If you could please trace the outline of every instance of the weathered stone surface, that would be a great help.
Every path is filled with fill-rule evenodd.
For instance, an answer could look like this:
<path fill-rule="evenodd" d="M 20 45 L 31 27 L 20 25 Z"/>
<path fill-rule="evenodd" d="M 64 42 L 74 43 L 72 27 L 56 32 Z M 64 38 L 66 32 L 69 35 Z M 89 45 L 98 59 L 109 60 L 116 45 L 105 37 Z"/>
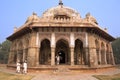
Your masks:
<path fill-rule="evenodd" d="M 9 57 L 8 65 L 11 64 L 15 64 L 17 60 L 18 61 L 22 62 L 26 60 L 27 60 L 28 64 L 28 67 L 35 67 L 41 65 L 49 65 L 53 66 L 56 65 L 56 55 L 58 55 L 61 57 L 60 60 L 60 65 L 68 65 L 72 66 L 79 65 L 85 65 L 91 67 L 97 67 L 103 65 L 114 65 L 114 59 L 112 50 L 111 46 L 111 42 L 115 39 L 105 31 L 99 27 L 97 21 L 94 17 L 89 14 L 86 15 L 86 18 L 82 19 L 79 13 L 73 9 L 70 8 L 63 5 L 64 4 L 60 4 L 57 6 L 49 9 L 43 13 L 42 17 L 38 17 L 36 13 L 33 13 L 32 16 L 28 17 L 24 25 L 19 28 L 16 28 L 15 32 L 10 36 L 7 39 L 12 41 L 12 44 Z"/>

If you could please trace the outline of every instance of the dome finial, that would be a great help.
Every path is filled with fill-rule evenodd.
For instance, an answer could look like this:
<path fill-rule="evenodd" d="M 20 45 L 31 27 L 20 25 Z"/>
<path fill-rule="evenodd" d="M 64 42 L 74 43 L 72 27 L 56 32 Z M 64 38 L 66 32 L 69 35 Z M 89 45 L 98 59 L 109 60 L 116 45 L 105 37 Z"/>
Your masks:
<path fill-rule="evenodd" d="M 59 0 L 59 5 L 63 5 L 63 4 L 62 0 Z"/>

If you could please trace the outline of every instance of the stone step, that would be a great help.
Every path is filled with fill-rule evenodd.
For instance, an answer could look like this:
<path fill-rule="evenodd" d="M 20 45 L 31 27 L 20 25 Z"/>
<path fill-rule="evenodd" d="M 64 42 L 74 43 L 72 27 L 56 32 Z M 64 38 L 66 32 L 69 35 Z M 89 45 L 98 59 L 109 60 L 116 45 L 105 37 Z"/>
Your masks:
<path fill-rule="evenodd" d="M 59 72 L 69 72 L 71 70 L 67 69 L 58 69 Z"/>
<path fill-rule="evenodd" d="M 57 71 L 60 72 L 70 72 L 69 68 L 65 66 L 61 66 L 60 68 L 59 66 Z"/>

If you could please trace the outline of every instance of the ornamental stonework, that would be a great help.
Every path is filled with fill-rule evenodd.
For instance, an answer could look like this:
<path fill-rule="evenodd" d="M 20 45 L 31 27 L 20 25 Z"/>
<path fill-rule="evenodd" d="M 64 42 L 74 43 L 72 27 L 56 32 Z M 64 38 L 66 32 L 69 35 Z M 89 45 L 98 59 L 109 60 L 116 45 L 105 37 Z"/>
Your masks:
<path fill-rule="evenodd" d="M 14 33 L 7 38 L 7 39 L 11 41 L 12 43 L 9 55 L 8 63 L 8 67 L 15 67 L 16 63 L 17 62 L 24 63 L 22 62 L 27 61 L 28 65 L 28 69 L 37 70 L 59 70 L 61 66 L 65 66 L 68 70 L 81 70 L 82 68 L 89 69 L 97 68 L 111 67 L 115 65 L 111 42 L 115 40 L 115 38 L 110 35 L 107 31 L 101 28 L 100 27 L 96 19 L 89 13 L 86 14 L 85 18 L 82 18 L 79 13 L 75 10 L 71 8 L 64 5 L 63 4 L 61 0 L 60 0 L 59 4 L 55 7 L 48 9 L 44 12 L 43 12 L 42 16 L 39 16 L 35 13 L 28 17 L 23 26 L 14 29 Z M 59 61 L 55 58 L 58 56 L 62 58 Z"/>

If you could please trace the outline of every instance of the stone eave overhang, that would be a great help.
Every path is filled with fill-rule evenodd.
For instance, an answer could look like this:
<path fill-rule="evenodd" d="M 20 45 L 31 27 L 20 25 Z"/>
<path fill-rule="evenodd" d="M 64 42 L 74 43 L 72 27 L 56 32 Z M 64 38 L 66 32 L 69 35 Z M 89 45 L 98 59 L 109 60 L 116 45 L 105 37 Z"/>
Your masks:
<path fill-rule="evenodd" d="M 31 31 L 29 27 L 26 27 L 22 29 L 21 30 L 14 33 L 8 37 L 6 38 L 11 41 L 25 34 L 30 32 Z"/>
<path fill-rule="evenodd" d="M 115 40 L 115 38 L 110 35 L 105 31 L 100 29 L 101 28 L 95 27 L 86 27 L 88 31 L 88 32 L 96 34 L 103 38 L 104 38 L 110 41 L 111 42 Z"/>
<path fill-rule="evenodd" d="M 24 34 L 25 34 L 31 31 L 31 27 L 30 26 L 31 22 L 27 23 L 22 26 L 16 30 L 13 34 L 8 37 L 6 38 L 11 41 L 23 35 Z"/>
<path fill-rule="evenodd" d="M 91 23 L 85 23 L 71 22 L 73 23 L 69 22 L 68 23 L 60 22 L 54 23 L 56 22 L 53 23 L 52 21 L 51 23 L 43 22 L 39 23 L 41 22 L 30 22 L 28 23 L 27 23 L 21 27 L 15 32 L 10 36 L 6 38 L 11 41 L 23 35 L 24 34 L 31 32 L 32 29 L 37 28 L 52 27 L 52 28 L 59 27 L 65 27 L 70 28 L 68 27 L 73 28 L 87 28 L 85 29 L 89 32 L 95 33 L 104 38 L 110 41 L 114 41 L 116 39 L 110 35 L 99 27 L 98 25 Z"/>
<path fill-rule="evenodd" d="M 87 28 L 87 31 L 90 32 L 98 34 L 100 34 L 98 35 L 110 41 L 114 41 L 116 39 L 110 35 L 104 30 L 102 29 L 96 24 L 89 22 L 84 23 L 83 21 L 83 23 L 79 22 L 74 22 L 70 23 L 69 21 L 68 23 L 62 22 L 57 23 L 59 22 L 56 23 L 54 22 L 55 23 L 52 22 L 48 24 L 47 25 L 44 21 L 44 24 L 40 23 L 32 23 L 31 26 L 35 28 L 36 27 L 65 27 L 70 28 L 68 27 L 72 28 L 76 28 L 74 27 L 79 28 Z"/>

